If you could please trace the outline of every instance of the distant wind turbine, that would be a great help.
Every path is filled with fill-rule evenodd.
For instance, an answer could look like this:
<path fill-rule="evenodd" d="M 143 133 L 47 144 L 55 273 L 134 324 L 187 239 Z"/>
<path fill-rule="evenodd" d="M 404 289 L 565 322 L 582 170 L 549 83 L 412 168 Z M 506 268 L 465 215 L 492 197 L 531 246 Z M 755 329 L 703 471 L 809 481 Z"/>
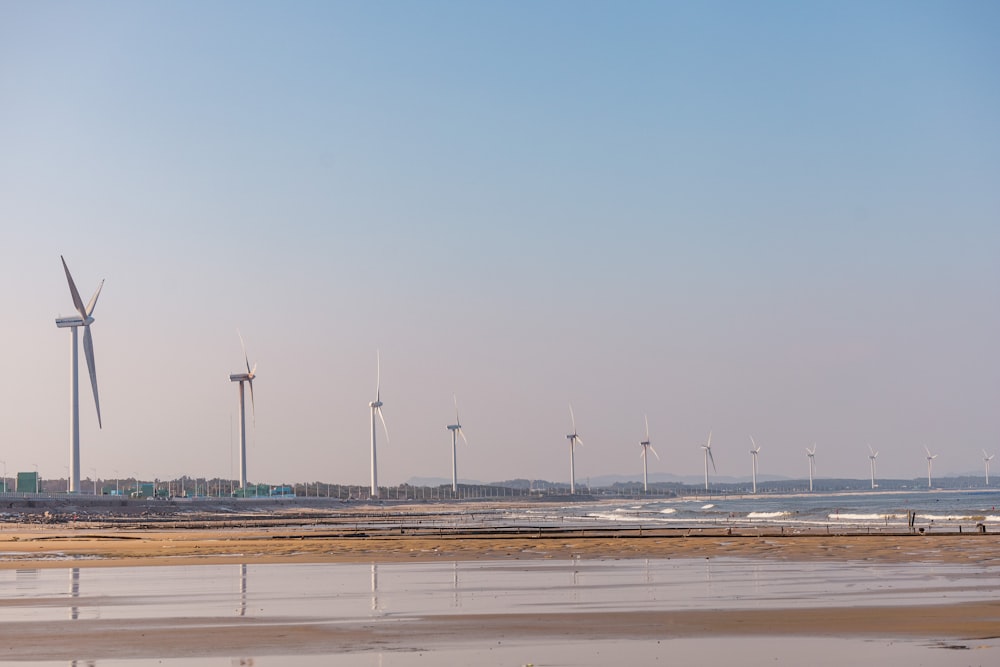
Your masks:
<path fill-rule="evenodd" d="M 711 460 L 713 471 L 717 473 L 717 471 L 711 449 L 711 443 L 712 431 L 710 430 L 706 444 L 701 445 L 701 447 L 704 451 L 704 455 L 705 459 L 704 464 L 704 470 L 705 490 L 709 491 L 709 486 L 708 465 L 710 460 Z"/>
<path fill-rule="evenodd" d="M 376 414 L 381 421 L 386 437 L 387 444 L 389 439 L 387 428 L 381 408 L 383 404 L 380 399 L 380 354 L 377 350 L 377 377 L 376 400 L 369 403 L 371 410 L 371 494 L 372 498 L 379 498 L 379 489 L 377 479 L 376 434 Z"/>
<path fill-rule="evenodd" d="M 985 465 L 986 473 L 986 485 L 989 486 L 989 473 L 990 461 L 994 458 L 995 454 L 993 455 L 988 455 L 983 449 L 982 451 Z"/>
<path fill-rule="evenodd" d="M 452 485 L 453 493 L 457 494 L 457 437 L 460 435 L 467 446 L 468 442 L 464 434 L 459 417 L 457 402 L 457 397 L 453 396 L 455 405 L 456 419 L 454 425 L 448 425 L 447 428 L 452 433 L 452 471 L 453 483 Z"/>
<path fill-rule="evenodd" d="M 760 449 L 760 446 L 756 444 L 752 436 L 750 436 L 752 447 L 750 451 L 752 458 L 752 477 L 753 493 L 757 494 L 757 460 Z"/>
<path fill-rule="evenodd" d="M 246 456 L 246 431 L 244 382 L 249 386 L 253 420 L 255 425 L 255 409 L 253 389 L 253 382 L 256 370 L 256 364 L 251 368 L 242 336 L 238 331 L 247 371 L 245 373 L 229 374 L 230 382 L 239 382 L 239 400 L 240 416 L 239 420 L 240 450 L 239 466 L 240 470 L 240 488 L 245 490 L 247 483 Z"/>
<path fill-rule="evenodd" d="M 642 449 L 641 454 L 643 461 L 643 471 L 644 493 L 648 493 L 648 487 L 647 464 L 648 453 L 650 450 L 659 461 L 659 456 L 653 448 L 650 441 L 649 433 L 648 416 L 644 415 L 646 434 L 645 439 L 639 443 Z"/>
<path fill-rule="evenodd" d="M 575 448 L 576 444 L 583 444 L 582 439 L 578 436 L 575 422 L 575 418 L 571 403 L 569 407 L 571 415 L 571 420 L 573 432 L 566 436 L 570 443 L 570 470 L 571 474 L 570 481 L 570 493 L 575 495 Z"/>
<path fill-rule="evenodd" d="M 932 462 L 937 456 L 936 454 L 932 455 L 929 449 L 925 446 L 927 464 L 928 484 L 928 488 L 931 488 L 932 484 L 931 474 L 932 472 Z"/>
<path fill-rule="evenodd" d="M 92 315 L 104 283 L 102 279 L 94 294 L 85 307 L 64 258 L 60 256 L 75 308 L 79 316 L 56 318 L 56 325 L 60 328 L 72 328 L 71 345 L 71 439 L 69 493 L 78 493 L 80 489 L 80 445 L 79 426 L 78 335 L 77 331 L 80 326 L 84 327 L 83 346 L 89 373 L 99 426 L 102 427 L 92 336 L 90 326 L 94 321 Z"/>
<path fill-rule="evenodd" d="M 815 469 L 815 462 L 816 444 L 815 442 L 812 449 L 806 448 L 809 464 L 809 490 L 813 492 L 813 480 Z"/>
<path fill-rule="evenodd" d="M 872 449 L 871 445 L 869 444 L 870 455 L 869 455 L 871 471 L 871 488 L 874 489 L 876 488 L 876 460 L 878 455 L 878 451 Z"/>

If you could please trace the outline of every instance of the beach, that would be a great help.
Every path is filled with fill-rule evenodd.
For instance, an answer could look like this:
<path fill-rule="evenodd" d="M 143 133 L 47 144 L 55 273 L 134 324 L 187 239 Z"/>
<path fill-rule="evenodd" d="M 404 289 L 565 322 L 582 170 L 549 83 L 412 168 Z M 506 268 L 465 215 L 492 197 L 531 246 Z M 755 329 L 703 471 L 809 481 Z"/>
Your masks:
<path fill-rule="evenodd" d="M 259 516 L 256 522 L 161 516 L 153 528 L 146 516 L 130 521 L 81 521 L 43 525 L 7 523 L 0 530 L 0 580 L 9 594 L 0 599 L 1 660 L 136 659 L 236 656 L 365 654 L 374 651 L 448 651 L 501 641 L 548 645 L 635 640 L 655 653 L 655 642 L 704 638 L 769 637 L 944 642 L 999 651 L 1000 603 L 996 601 L 1000 546 L 996 534 L 958 533 L 789 531 L 781 526 L 690 528 L 528 527 L 456 521 L 455 516 L 484 509 L 448 505 L 373 512 L 370 507 L 329 521 Z M 194 601 L 205 577 L 235 578 L 216 593 L 224 606 L 241 599 L 244 613 L 218 614 L 215 607 L 171 609 L 147 616 L 143 605 L 117 618 L 114 609 L 131 602 L 134 592 L 114 592 L 116 574 L 127 573 L 137 588 L 175 575 L 184 581 L 168 592 L 182 596 L 188 586 Z M 330 591 L 325 605 L 309 612 L 296 602 L 314 595 L 308 585 L 295 593 L 294 576 L 318 577 Z M 255 606 L 252 592 L 274 579 L 273 590 Z M 143 597 L 159 609 L 169 593 L 152 591 Z M 923 589 L 928 576 L 934 580 L 932 596 Z M 38 613 L 42 623 L 17 622 Z M 287 596 L 286 606 L 266 607 Z M 753 587 L 742 578 L 751 571 Z M 53 592 L 40 591 L 52 580 Z"/>

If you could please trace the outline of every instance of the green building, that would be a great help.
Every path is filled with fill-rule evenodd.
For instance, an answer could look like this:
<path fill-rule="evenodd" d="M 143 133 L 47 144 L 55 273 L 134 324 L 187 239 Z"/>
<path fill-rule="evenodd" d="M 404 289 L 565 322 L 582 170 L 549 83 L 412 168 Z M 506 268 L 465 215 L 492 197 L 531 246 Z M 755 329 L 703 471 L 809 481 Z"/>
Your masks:
<path fill-rule="evenodd" d="M 38 472 L 18 472 L 16 482 L 16 491 L 20 493 L 40 493 L 40 477 Z"/>

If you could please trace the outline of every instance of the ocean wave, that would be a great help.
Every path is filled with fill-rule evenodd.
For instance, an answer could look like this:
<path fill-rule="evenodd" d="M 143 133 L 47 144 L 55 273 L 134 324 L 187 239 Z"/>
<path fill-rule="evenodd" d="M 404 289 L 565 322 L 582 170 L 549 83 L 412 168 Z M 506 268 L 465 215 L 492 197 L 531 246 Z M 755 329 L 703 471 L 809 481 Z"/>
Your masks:
<path fill-rule="evenodd" d="M 772 519 L 790 515 L 789 511 L 761 512 L 755 511 L 747 514 L 747 519 Z"/>
<path fill-rule="evenodd" d="M 678 511 L 674 508 L 667 508 L 660 510 L 661 515 L 662 514 L 674 514 Z"/>
<path fill-rule="evenodd" d="M 713 504 L 706 504 L 702 506 L 701 509 L 705 510 L 714 508 L 716 506 Z"/>
<path fill-rule="evenodd" d="M 649 517 L 642 517 L 635 515 L 626 515 L 614 513 L 602 512 L 593 512 L 585 515 L 586 517 L 614 522 L 630 522 L 651 521 L 656 519 Z"/>

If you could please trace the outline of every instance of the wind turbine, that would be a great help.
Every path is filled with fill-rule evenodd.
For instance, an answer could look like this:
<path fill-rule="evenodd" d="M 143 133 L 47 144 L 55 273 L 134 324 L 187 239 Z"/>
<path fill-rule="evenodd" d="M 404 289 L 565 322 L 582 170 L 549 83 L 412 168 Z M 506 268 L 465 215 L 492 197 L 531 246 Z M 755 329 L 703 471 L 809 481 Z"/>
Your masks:
<path fill-rule="evenodd" d="M 377 350 L 377 377 L 376 400 L 369 403 L 371 410 L 371 494 L 372 498 L 379 498 L 379 489 L 377 481 L 376 435 L 376 414 L 381 420 L 386 437 L 387 444 L 389 439 L 387 428 L 381 408 L 383 404 L 380 399 L 380 355 Z"/>
<path fill-rule="evenodd" d="M 760 446 L 756 444 L 752 436 L 750 436 L 752 447 L 750 451 L 752 458 L 752 475 L 753 493 L 757 494 L 757 485 L 756 481 L 757 475 L 757 460 L 760 449 Z"/>
<path fill-rule="evenodd" d="M 988 455 L 983 449 L 982 451 L 985 465 L 986 473 L 986 485 L 989 486 L 989 471 L 990 461 L 994 458 L 995 454 L 993 455 Z"/>
<path fill-rule="evenodd" d="M 879 452 L 873 449 L 869 443 L 870 456 L 869 454 L 871 473 L 871 485 L 872 489 L 876 489 L 875 475 L 876 477 L 876 460 Z"/>
<path fill-rule="evenodd" d="M 452 483 L 453 494 L 457 494 L 457 436 L 461 436 L 467 446 L 468 442 L 462 430 L 458 412 L 457 401 L 457 397 L 453 396 L 455 405 L 456 417 L 455 423 L 446 427 L 452 433 L 452 463 L 453 485 Z"/>
<path fill-rule="evenodd" d="M 717 471 L 711 449 L 711 443 L 712 431 L 710 430 L 707 443 L 700 446 L 704 450 L 705 462 L 704 466 L 705 484 L 705 490 L 709 491 L 708 465 L 710 459 L 711 460 L 713 471 L 717 473 Z"/>
<path fill-rule="evenodd" d="M 641 455 L 643 459 L 643 471 L 644 493 L 648 493 L 647 460 L 649 450 L 654 454 L 659 461 L 659 456 L 653 448 L 650 441 L 649 435 L 648 416 L 644 415 L 646 434 L 645 439 L 639 443 L 642 448 Z"/>
<path fill-rule="evenodd" d="M 815 469 L 815 455 L 817 446 L 815 442 L 812 449 L 806 448 L 809 464 L 809 490 L 813 492 L 813 480 Z"/>
<path fill-rule="evenodd" d="M 931 488 L 932 484 L 931 477 L 932 467 L 932 463 L 933 459 L 937 458 L 937 455 L 932 455 L 929 449 L 925 445 L 926 457 L 927 461 L 928 481 L 928 488 Z"/>
<path fill-rule="evenodd" d="M 253 389 L 253 382 L 256 370 L 256 362 L 251 369 L 242 335 L 238 332 L 246 366 L 246 373 L 229 374 L 230 382 L 239 382 L 239 403 L 240 415 L 239 419 L 240 451 L 239 467 L 240 471 L 240 488 L 245 490 L 247 485 L 246 458 L 246 440 L 245 399 L 244 382 L 249 386 L 253 420 L 255 425 L 255 409 Z"/>
<path fill-rule="evenodd" d="M 575 424 L 575 417 L 572 409 L 572 405 L 570 404 L 569 409 L 570 409 L 573 432 L 566 436 L 570 443 L 570 470 L 571 474 L 570 481 L 570 493 L 575 495 L 575 445 L 578 443 L 582 445 L 582 439 L 578 436 Z"/>
<path fill-rule="evenodd" d="M 84 327 L 83 346 L 95 402 L 99 428 L 102 428 L 92 336 L 90 326 L 94 322 L 93 313 L 104 282 L 102 279 L 88 304 L 84 306 L 81 298 L 64 258 L 60 256 L 75 308 L 79 316 L 56 318 L 56 326 L 60 328 L 71 328 L 71 453 L 69 493 L 78 493 L 80 485 L 80 462 L 79 458 L 80 440 L 79 436 L 78 339 L 78 327 Z"/>

